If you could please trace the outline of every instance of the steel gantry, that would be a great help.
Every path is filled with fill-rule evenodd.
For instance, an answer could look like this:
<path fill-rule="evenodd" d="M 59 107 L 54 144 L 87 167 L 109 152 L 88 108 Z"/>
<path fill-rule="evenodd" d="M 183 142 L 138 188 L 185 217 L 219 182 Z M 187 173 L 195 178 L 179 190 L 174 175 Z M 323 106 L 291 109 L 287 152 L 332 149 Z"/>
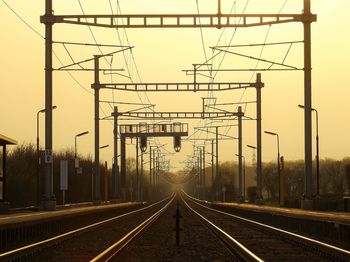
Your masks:
<path fill-rule="evenodd" d="M 238 107 L 238 112 L 120 112 L 116 110 L 112 113 L 112 117 L 118 120 L 115 120 L 115 125 L 120 120 L 129 120 L 142 119 L 146 120 L 167 119 L 204 119 L 202 118 L 212 119 L 233 117 L 237 117 L 238 121 L 238 152 L 242 153 L 242 118 L 244 117 L 244 113 L 241 107 Z M 135 135 L 141 137 L 142 135 L 141 128 L 139 127 L 137 128 L 132 125 L 123 125 L 124 127 L 121 133 L 121 141 L 121 177 L 125 177 L 126 173 L 123 162 L 123 157 L 125 160 L 125 136 L 130 137 Z M 238 185 L 239 191 L 239 198 L 242 199 L 242 163 L 240 158 L 239 160 L 239 181 Z M 218 142 L 219 138 L 218 129 L 220 127 L 216 127 L 216 175 L 218 175 L 218 167 L 219 169 L 218 160 Z M 121 186 L 123 189 L 123 179 L 121 179 Z M 151 132 L 148 136 L 155 136 L 151 134 L 155 132 Z M 166 134 L 161 136 L 167 136 Z M 175 134 L 169 134 L 173 136 Z M 152 155 L 149 156 L 152 158 Z"/>
<path fill-rule="evenodd" d="M 120 181 L 119 185 L 115 185 L 117 189 L 119 187 L 122 200 L 126 200 L 126 138 L 136 138 L 137 140 L 136 154 L 137 174 L 137 193 L 139 197 L 141 195 L 140 178 L 138 174 L 138 150 L 140 146 L 142 155 L 146 151 L 147 145 L 147 138 L 152 137 L 174 137 L 174 147 L 176 151 L 180 145 L 175 146 L 175 137 L 188 136 L 188 123 L 156 124 L 149 124 L 145 123 L 121 125 L 118 126 L 119 116 L 121 116 L 128 113 L 119 112 L 116 106 L 112 115 L 114 119 L 114 130 L 118 130 L 119 126 L 120 142 Z M 152 156 L 152 147 L 150 147 L 150 184 L 155 186 L 158 182 L 159 168 L 159 155 L 156 159 L 154 151 Z M 113 140 L 118 141 L 117 134 L 115 131 Z M 113 154 L 117 157 L 114 163 L 118 163 L 117 151 Z M 152 171 L 152 159 L 153 161 L 153 167 L 157 167 Z M 118 165 L 115 166 L 118 170 Z M 115 150 L 117 150 L 116 146 Z"/>
<path fill-rule="evenodd" d="M 221 11 L 221 0 L 218 0 L 218 5 L 217 12 L 213 14 L 149 14 L 107 15 L 55 15 L 53 11 L 53 0 L 45 0 L 45 13 L 40 19 L 41 23 L 45 24 L 45 107 L 46 111 L 45 118 L 45 191 L 43 205 L 44 209 L 51 210 L 56 208 L 56 200 L 53 191 L 52 135 L 52 79 L 53 68 L 52 63 L 53 25 L 59 23 L 112 28 L 201 28 L 203 27 L 220 29 L 224 27 L 228 28 L 251 27 L 297 22 L 303 23 L 304 27 L 304 90 L 305 146 L 305 173 L 306 177 L 305 208 L 310 208 L 310 202 L 312 205 L 312 147 L 311 136 L 312 132 L 311 119 L 311 110 L 312 106 L 311 99 L 311 23 L 316 21 L 316 15 L 311 13 L 311 0 L 303 0 L 304 6 L 304 12 L 301 14 L 223 14 Z M 96 192 L 95 196 L 99 201 L 100 197 Z M 99 160 L 98 154 L 94 161 Z M 241 18 L 238 23 L 236 18 Z M 95 175 L 100 171 L 95 170 Z M 95 148 L 95 154 L 99 150 Z"/>
<path fill-rule="evenodd" d="M 251 88 L 256 88 L 260 93 L 260 89 L 265 85 L 261 81 L 261 75 L 258 73 L 256 82 L 248 83 L 244 82 L 208 83 L 199 83 L 194 80 L 192 83 L 126 83 L 100 83 L 99 78 L 100 70 L 99 61 L 104 55 L 94 55 L 94 62 L 95 67 L 94 76 L 94 83 L 90 86 L 94 89 L 95 101 L 94 105 L 95 111 L 95 166 L 98 167 L 99 159 L 99 153 L 97 149 L 99 148 L 99 122 L 100 118 L 99 113 L 99 97 L 100 89 L 112 89 L 142 92 L 154 92 L 183 91 L 190 91 L 195 92 L 200 91 L 204 92 L 211 91 L 220 91 Z M 213 119 L 222 119 L 230 117 L 236 117 L 241 118 L 245 115 L 240 112 L 204 112 L 204 110 L 201 112 L 139 112 L 135 111 L 127 112 L 118 112 L 117 108 L 114 109 L 117 110 L 111 114 L 116 124 L 121 120 L 150 119 L 154 120 L 159 119 Z M 95 173 L 95 188 L 98 187 L 100 179 L 99 169 Z M 99 190 L 95 190 L 95 201 L 98 202 L 100 198 L 100 194 Z M 116 177 L 118 177 L 118 168 L 115 168 L 112 177 L 115 177 L 114 181 L 116 181 Z M 115 148 L 114 159 L 118 158 L 117 150 Z M 261 111 L 261 105 L 256 107 Z M 259 117 L 257 121 L 262 121 Z M 104 120 L 109 119 L 107 116 Z M 262 101 L 259 99 L 258 103 Z M 115 144 L 117 143 L 115 137 Z"/>

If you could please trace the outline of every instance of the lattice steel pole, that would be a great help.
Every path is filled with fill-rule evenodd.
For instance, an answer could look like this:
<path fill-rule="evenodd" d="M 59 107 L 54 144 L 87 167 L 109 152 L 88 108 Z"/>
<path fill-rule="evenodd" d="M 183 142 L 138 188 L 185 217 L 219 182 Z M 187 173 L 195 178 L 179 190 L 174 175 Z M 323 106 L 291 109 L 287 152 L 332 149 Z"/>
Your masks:
<path fill-rule="evenodd" d="M 311 0 L 304 0 L 304 14 L 305 18 L 303 19 L 304 31 L 304 108 L 304 124 L 305 156 L 305 198 L 302 202 L 302 209 L 313 209 L 313 188 L 312 184 L 313 180 L 312 169 L 312 99 L 311 70 L 312 72 L 311 63 L 311 25 L 312 21 L 311 14 Z"/>
<path fill-rule="evenodd" d="M 137 136 L 136 141 L 136 175 L 137 191 L 137 200 L 141 199 L 140 198 L 140 185 L 139 168 L 139 139 Z"/>
<path fill-rule="evenodd" d="M 145 152 L 141 151 L 141 173 L 140 188 L 141 188 L 140 191 L 140 199 L 142 202 L 143 198 L 143 185 L 144 169 L 144 153 Z"/>
<path fill-rule="evenodd" d="M 212 152 L 211 150 L 212 154 L 211 154 L 212 156 L 211 158 L 212 172 L 211 180 L 212 184 L 212 188 L 214 188 L 214 140 L 210 141 L 212 142 L 211 144 Z"/>
<path fill-rule="evenodd" d="M 45 188 L 44 195 L 43 206 L 45 210 L 56 210 L 56 200 L 55 196 L 53 192 L 53 174 L 52 151 L 52 109 L 52 74 L 53 70 L 52 65 L 52 30 L 54 22 L 52 4 L 52 0 L 45 0 L 45 21 L 42 22 L 45 24 L 45 111 L 45 167 Z"/>
<path fill-rule="evenodd" d="M 218 140 L 219 142 L 218 135 L 218 125 L 216 128 L 216 157 L 215 155 L 216 159 L 216 170 L 215 174 L 216 172 L 215 178 L 216 182 L 215 191 L 216 196 L 219 189 L 220 191 L 219 185 L 220 187 L 220 183 L 219 179 L 220 181 L 219 170 L 219 163 L 218 159 L 219 155 L 219 147 Z"/>
<path fill-rule="evenodd" d="M 95 174 L 94 181 L 94 202 L 100 202 L 101 200 L 101 179 L 99 161 L 99 146 L 100 148 L 99 141 L 99 94 L 100 88 L 99 83 L 100 85 L 99 76 L 99 62 L 100 56 L 95 55 L 94 58 L 94 86 L 93 84 L 94 92 L 94 104 L 95 118 L 94 116 L 95 134 L 94 138 L 95 144 L 95 149 L 94 176 Z"/>
<path fill-rule="evenodd" d="M 239 194 L 238 201 L 242 201 L 243 199 L 243 188 L 242 190 L 243 184 L 243 180 L 242 157 L 242 117 L 243 115 L 241 106 L 239 106 L 238 109 L 238 113 L 240 113 L 238 117 L 238 150 L 239 160 L 238 164 L 239 176 L 238 182 L 239 180 L 239 187 L 238 185 Z"/>
<path fill-rule="evenodd" d="M 112 199 L 117 199 L 117 198 L 119 194 L 119 189 L 120 185 L 119 178 L 119 173 L 118 154 L 118 107 L 114 107 L 114 153 L 114 168 L 112 176 Z"/>
<path fill-rule="evenodd" d="M 257 144 L 256 151 L 257 149 L 257 164 L 256 168 L 257 176 L 257 181 L 256 198 L 255 202 L 258 204 L 262 204 L 263 200 L 262 193 L 262 134 L 261 124 L 262 118 L 262 109 L 261 111 L 262 106 L 261 91 L 263 84 L 261 81 L 261 74 L 259 73 L 257 74 L 256 85 L 256 93 L 257 105 L 256 103 L 257 126 L 256 130 Z"/>

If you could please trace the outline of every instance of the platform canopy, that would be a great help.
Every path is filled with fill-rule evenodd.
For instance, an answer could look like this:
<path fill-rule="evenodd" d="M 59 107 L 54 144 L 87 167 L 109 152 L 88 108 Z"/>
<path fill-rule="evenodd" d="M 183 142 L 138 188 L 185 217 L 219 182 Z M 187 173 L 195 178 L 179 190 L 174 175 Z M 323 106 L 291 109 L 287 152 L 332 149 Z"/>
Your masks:
<path fill-rule="evenodd" d="M 0 146 L 11 145 L 17 145 L 17 141 L 8 137 L 4 136 L 5 135 L 0 134 Z"/>

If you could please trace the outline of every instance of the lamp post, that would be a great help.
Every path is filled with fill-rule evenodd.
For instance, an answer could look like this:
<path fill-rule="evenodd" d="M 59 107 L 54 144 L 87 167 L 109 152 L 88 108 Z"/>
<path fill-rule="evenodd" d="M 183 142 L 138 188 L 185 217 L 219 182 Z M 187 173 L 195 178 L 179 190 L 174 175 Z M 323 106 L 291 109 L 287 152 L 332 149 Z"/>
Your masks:
<path fill-rule="evenodd" d="M 107 170 L 107 161 L 105 161 L 105 167 L 104 184 L 104 199 L 106 203 L 108 200 L 108 181 L 107 176 L 108 178 L 108 173 L 106 172 Z M 110 147 L 109 146 L 109 144 L 105 144 L 107 145 L 100 146 L 99 149 L 100 150 L 106 148 Z"/>
<path fill-rule="evenodd" d="M 76 163 L 75 164 L 75 168 L 78 168 L 79 167 L 79 163 L 77 161 L 77 138 L 81 136 L 86 135 L 90 132 L 89 131 L 85 131 L 85 132 L 80 133 L 76 135 L 75 136 L 75 159 Z"/>
<path fill-rule="evenodd" d="M 255 159 L 255 150 L 257 150 L 257 147 L 252 145 L 247 145 L 247 147 L 253 149 L 253 158 L 252 161 L 254 165 Z"/>
<path fill-rule="evenodd" d="M 258 167 L 256 160 L 256 154 L 255 152 L 257 151 L 257 147 L 249 144 L 248 143 L 247 147 L 253 149 L 252 164 L 252 166 L 256 165 L 256 178 L 258 178 L 258 172 L 259 174 Z M 262 195 L 260 196 L 259 197 L 257 193 L 256 196 L 255 202 L 258 204 L 262 204 L 263 199 Z"/>
<path fill-rule="evenodd" d="M 241 157 L 243 160 L 243 190 L 242 194 L 243 193 L 242 197 L 244 198 L 242 199 L 244 203 L 245 197 L 245 193 L 246 187 L 245 189 L 246 175 L 246 169 L 245 158 L 242 154 L 241 156 L 238 154 L 234 154 L 238 157 Z"/>
<path fill-rule="evenodd" d="M 75 167 L 74 178 L 72 182 L 73 182 L 73 186 L 75 186 L 75 180 L 77 175 L 77 171 L 79 167 L 79 161 L 77 157 L 77 138 L 81 136 L 87 135 L 89 132 L 90 131 L 87 131 L 80 133 L 76 135 L 75 136 L 75 142 L 74 159 L 74 165 Z"/>
<path fill-rule="evenodd" d="M 40 154 L 39 149 L 40 151 L 39 136 L 39 114 L 41 113 L 45 113 L 46 111 L 46 109 L 42 109 L 38 111 L 36 117 L 36 125 L 37 123 L 36 131 L 37 157 L 37 205 L 41 204 L 40 203 L 40 176 L 39 167 L 41 163 L 40 162 Z M 56 109 L 57 107 L 56 105 L 52 107 L 52 109 Z"/>
<path fill-rule="evenodd" d="M 279 141 L 279 135 L 276 133 L 268 131 L 265 131 L 263 132 L 269 135 L 272 135 L 277 137 L 277 166 L 278 170 L 279 184 L 279 203 L 281 203 L 281 175 L 280 162 L 280 158 Z"/>
<path fill-rule="evenodd" d="M 316 196 L 319 197 L 319 181 L 320 177 L 319 168 L 319 133 L 318 116 L 318 111 L 314 108 L 312 108 L 310 109 L 316 113 L 316 164 L 317 188 Z M 306 108 L 302 105 L 298 105 L 299 108 L 305 109 Z"/>

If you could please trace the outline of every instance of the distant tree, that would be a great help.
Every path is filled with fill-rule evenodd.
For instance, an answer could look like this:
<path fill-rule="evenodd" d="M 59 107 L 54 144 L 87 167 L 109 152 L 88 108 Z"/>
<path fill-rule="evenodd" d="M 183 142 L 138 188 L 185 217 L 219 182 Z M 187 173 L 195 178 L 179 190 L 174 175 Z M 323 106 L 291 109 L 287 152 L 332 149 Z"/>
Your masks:
<path fill-rule="evenodd" d="M 12 207 L 21 207 L 34 205 L 36 202 L 36 195 L 37 182 L 36 167 L 37 159 L 35 146 L 32 144 L 20 144 L 9 151 L 7 158 L 6 172 L 7 178 L 7 192 L 9 201 Z"/>
<path fill-rule="evenodd" d="M 277 197 L 278 189 L 278 175 L 275 163 L 272 162 L 270 163 L 263 164 L 262 175 L 262 185 L 267 194 L 267 198 L 270 199 L 274 199 Z"/>
<path fill-rule="evenodd" d="M 284 170 L 286 185 L 286 198 L 291 200 L 300 199 L 302 198 L 304 181 L 304 161 L 289 161 L 285 162 L 285 170 Z"/>
<path fill-rule="evenodd" d="M 346 192 L 349 196 L 350 192 L 350 163 L 347 163 L 345 166 L 345 171 L 346 181 L 347 189 L 346 187 L 347 192 Z"/>
<path fill-rule="evenodd" d="M 221 185 L 232 185 L 237 187 L 238 183 L 237 176 L 237 165 L 235 162 L 231 161 L 225 161 L 227 162 L 220 163 L 219 166 L 219 172 L 220 176 L 219 177 L 219 181 Z"/>
<path fill-rule="evenodd" d="M 335 195 L 342 195 L 345 191 L 345 179 L 344 170 L 342 165 L 342 161 L 330 159 L 326 159 L 322 161 L 321 160 L 320 171 L 320 179 L 324 180 L 323 183 L 327 183 L 327 188 L 326 193 L 331 193 Z"/>

